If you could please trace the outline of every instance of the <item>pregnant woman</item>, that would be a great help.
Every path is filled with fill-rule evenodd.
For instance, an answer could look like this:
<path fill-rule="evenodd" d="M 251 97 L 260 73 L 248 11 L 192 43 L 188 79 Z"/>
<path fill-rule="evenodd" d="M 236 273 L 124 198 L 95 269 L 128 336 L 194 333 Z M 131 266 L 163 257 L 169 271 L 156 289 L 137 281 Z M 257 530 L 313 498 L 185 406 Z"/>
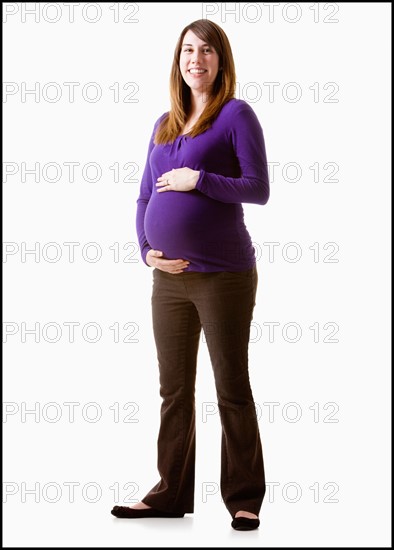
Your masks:
<path fill-rule="evenodd" d="M 158 468 L 161 480 L 133 507 L 115 506 L 111 514 L 121 518 L 181 517 L 194 511 L 195 449 L 195 384 L 198 347 L 203 328 L 213 369 L 222 429 L 220 486 L 223 500 L 232 518 L 232 528 L 239 530 L 254 530 L 261 524 L 258 517 L 266 489 L 262 448 L 248 370 L 248 344 L 258 279 L 254 249 L 244 221 L 242 203 L 266 204 L 269 198 L 269 182 L 263 131 L 253 110 L 246 102 L 235 98 L 235 68 L 229 40 L 221 27 L 208 20 L 197 20 L 183 29 L 176 46 L 170 81 L 171 110 L 161 115 L 154 125 L 137 203 L 137 231 L 143 262 L 153 268 L 152 314 L 160 377 L 161 419 L 158 441 Z"/>

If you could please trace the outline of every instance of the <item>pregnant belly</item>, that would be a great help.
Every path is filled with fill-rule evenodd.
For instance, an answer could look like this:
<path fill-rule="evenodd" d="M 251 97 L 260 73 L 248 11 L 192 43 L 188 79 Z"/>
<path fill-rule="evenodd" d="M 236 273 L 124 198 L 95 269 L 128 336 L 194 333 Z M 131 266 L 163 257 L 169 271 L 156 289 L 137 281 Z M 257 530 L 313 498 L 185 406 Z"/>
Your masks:
<path fill-rule="evenodd" d="M 148 242 L 152 248 L 163 251 L 165 257 L 171 259 L 186 258 L 202 248 L 207 241 L 219 240 L 231 237 L 231 227 L 234 227 L 234 205 L 213 200 L 196 190 L 188 192 L 181 192 L 169 191 L 161 193 L 153 192 L 147 207 L 144 220 L 145 232 Z"/>

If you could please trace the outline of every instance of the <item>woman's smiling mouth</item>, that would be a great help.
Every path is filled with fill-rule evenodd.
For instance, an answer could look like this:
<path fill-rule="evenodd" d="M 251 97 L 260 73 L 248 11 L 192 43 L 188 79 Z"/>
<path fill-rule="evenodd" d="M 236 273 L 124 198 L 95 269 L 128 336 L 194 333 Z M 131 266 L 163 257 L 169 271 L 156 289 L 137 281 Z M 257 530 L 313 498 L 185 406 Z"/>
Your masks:
<path fill-rule="evenodd" d="M 192 68 L 194 69 L 189 69 L 189 71 L 188 72 L 193 75 L 201 75 L 208 71 L 204 70 L 206 69 L 196 69 Z"/>

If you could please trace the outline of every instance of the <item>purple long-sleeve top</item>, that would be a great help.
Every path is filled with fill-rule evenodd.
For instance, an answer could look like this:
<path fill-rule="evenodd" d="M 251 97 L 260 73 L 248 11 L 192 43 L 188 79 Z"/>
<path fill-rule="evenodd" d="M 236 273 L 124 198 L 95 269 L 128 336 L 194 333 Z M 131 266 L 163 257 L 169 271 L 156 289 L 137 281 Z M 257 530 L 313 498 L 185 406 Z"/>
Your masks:
<path fill-rule="evenodd" d="M 156 129 L 167 113 L 163 113 L 155 123 L 148 148 L 148 153 L 137 202 L 136 227 L 142 259 L 146 264 L 146 255 L 150 249 L 161 250 L 165 259 L 185 259 L 191 263 L 184 271 L 212 272 L 221 271 L 243 271 L 253 267 L 256 260 L 251 238 L 245 224 L 242 203 L 266 204 L 270 195 L 269 179 L 263 130 L 252 108 L 244 100 L 232 99 L 225 104 L 209 129 L 195 137 L 180 134 L 173 143 L 154 145 L 153 140 Z M 187 192 L 173 191 L 157 192 L 156 180 L 165 172 L 185 166 L 200 172 L 195 189 Z"/>

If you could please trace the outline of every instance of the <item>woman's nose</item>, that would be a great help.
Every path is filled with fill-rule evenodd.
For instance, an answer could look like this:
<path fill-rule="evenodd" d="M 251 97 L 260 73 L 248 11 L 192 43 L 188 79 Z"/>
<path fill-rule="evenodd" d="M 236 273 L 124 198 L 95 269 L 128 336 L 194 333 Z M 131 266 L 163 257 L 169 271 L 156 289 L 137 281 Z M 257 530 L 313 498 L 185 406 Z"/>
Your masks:
<path fill-rule="evenodd" d="M 192 61 L 193 63 L 197 63 L 200 59 L 200 52 L 196 51 L 193 55 L 192 57 Z"/>

